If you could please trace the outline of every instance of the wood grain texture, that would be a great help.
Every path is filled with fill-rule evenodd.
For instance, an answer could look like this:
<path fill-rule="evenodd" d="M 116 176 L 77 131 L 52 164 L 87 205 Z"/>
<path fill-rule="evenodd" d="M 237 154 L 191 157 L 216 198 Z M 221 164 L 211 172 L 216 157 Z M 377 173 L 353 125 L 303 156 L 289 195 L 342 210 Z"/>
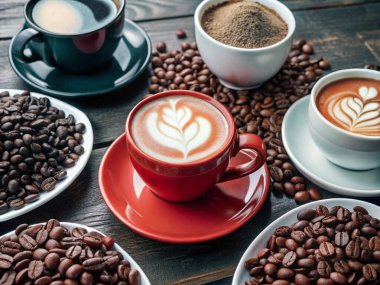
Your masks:
<path fill-rule="evenodd" d="M 284 196 L 275 196 L 271 194 L 260 213 L 240 229 L 231 234 L 216 240 L 199 244 L 185 245 L 174 245 L 153 241 L 136 234 L 117 220 L 107 208 L 101 197 L 98 186 L 97 177 L 98 167 L 107 148 L 103 148 L 94 151 L 86 168 L 76 181 L 65 191 L 50 202 L 30 213 L 7 222 L 0 223 L 0 235 L 12 230 L 20 223 L 34 223 L 43 222 L 52 217 L 56 218 L 62 221 L 81 223 L 98 229 L 106 234 L 113 236 L 118 243 L 139 263 L 153 284 L 203 284 L 218 280 L 225 283 L 224 278 L 232 275 L 241 256 L 251 242 L 264 228 L 268 224 L 290 210 L 297 206 L 294 201 Z M 322 191 L 323 198 L 337 197 L 337 195 Z M 367 199 L 367 201 L 380 205 L 380 199 Z"/>
<path fill-rule="evenodd" d="M 168 18 L 176 18 L 186 16 L 192 16 L 197 6 L 203 0 L 126 0 L 126 17 L 135 21 L 147 21 Z M 23 23 L 23 8 L 27 0 L 0 0 L 0 39 L 9 39 L 19 30 Z M 299 0 L 286 0 L 282 2 L 294 11 L 301 10 L 318 8 L 335 7 L 347 6 L 368 3 L 376 2 L 376 0 Z"/>

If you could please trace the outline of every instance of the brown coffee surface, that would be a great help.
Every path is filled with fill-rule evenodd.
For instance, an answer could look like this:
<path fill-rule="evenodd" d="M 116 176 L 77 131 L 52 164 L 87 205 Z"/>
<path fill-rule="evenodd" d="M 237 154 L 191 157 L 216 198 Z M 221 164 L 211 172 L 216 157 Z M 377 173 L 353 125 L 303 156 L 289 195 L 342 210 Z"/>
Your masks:
<path fill-rule="evenodd" d="M 350 79 L 339 80 L 329 84 L 322 89 L 317 96 L 316 101 L 317 107 L 321 114 L 329 121 L 335 125 L 347 131 L 358 134 L 369 136 L 380 136 L 380 80 L 360 78 L 348 78 Z"/>
<path fill-rule="evenodd" d="M 162 161 L 173 163 L 185 163 L 200 160 L 212 155 L 219 151 L 226 141 L 228 134 L 228 126 L 226 120 L 220 111 L 210 104 L 200 99 L 188 96 L 180 95 L 178 96 L 170 96 L 151 101 L 138 110 L 132 121 L 132 136 L 135 143 L 142 151 L 150 156 Z"/>
<path fill-rule="evenodd" d="M 272 45 L 280 41 L 285 38 L 288 32 L 288 27 L 284 20 L 273 10 L 256 2 L 245 1 L 241 0 L 232 0 L 210 7 L 204 14 L 201 20 L 201 24 L 206 33 L 218 41 L 231 46 L 243 48 L 259 48 Z"/>

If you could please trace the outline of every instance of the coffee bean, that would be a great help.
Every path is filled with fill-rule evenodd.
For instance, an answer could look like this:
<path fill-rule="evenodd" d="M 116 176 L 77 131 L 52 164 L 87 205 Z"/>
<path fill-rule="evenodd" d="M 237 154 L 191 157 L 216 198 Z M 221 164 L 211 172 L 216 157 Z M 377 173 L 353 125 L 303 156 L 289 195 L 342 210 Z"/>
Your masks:
<path fill-rule="evenodd" d="M 45 257 L 44 261 L 45 265 L 48 270 L 53 271 L 58 267 L 60 260 L 60 256 L 56 253 L 50 253 Z"/>
<path fill-rule="evenodd" d="M 349 236 L 347 232 L 337 232 L 335 236 L 335 243 L 337 246 L 344 247 L 348 244 L 349 240 Z"/>
<path fill-rule="evenodd" d="M 295 252 L 293 251 L 289 251 L 284 257 L 282 261 L 282 265 L 285 267 L 291 267 L 294 263 L 297 257 Z"/>
<path fill-rule="evenodd" d="M 363 276 L 367 281 L 372 282 L 376 280 L 377 280 L 378 274 L 373 266 L 374 265 L 368 264 L 366 265 L 364 265 L 362 269 L 363 275 Z"/>
<path fill-rule="evenodd" d="M 27 250 L 33 250 L 37 248 L 37 242 L 30 236 L 26 234 L 19 236 L 19 243 Z"/>
<path fill-rule="evenodd" d="M 310 196 L 308 191 L 300 191 L 296 193 L 295 192 L 294 198 L 297 203 L 304 203 L 310 200 Z"/>
<path fill-rule="evenodd" d="M 105 264 L 102 258 L 98 257 L 94 257 L 94 258 L 87 259 L 87 260 L 83 262 L 84 269 L 87 271 L 93 272 L 94 271 L 100 271 L 104 269 L 105 265 Z"/>
<path fill-rule="evenodd" d="M 311 199 L 315 201 L 318 200 L 322 199 L 321 198 L 321 195 L 317 188 L 313 187 L 312 187 L 307 190 L 309 193 Z"/>
<path fill-rule="evenodd" d="M 34 260 L 29 263 L 28 272 L 28 276 L 31 280 L 35 280 L 39 278 L 43 274 L 44 266 L 42 261 L 36 260 Z"/>
<path fill-rule="evenodd" d="M 346 276 L 338 272 L 332 272 L 330 275 L 330 279 L 336 284 L 347 284 L 347 280 Z"/>
<path fill-rule="evenodd" d="M 182 39 L 187 37 L 187 36 L 186 32 L 182 29 L 178 29 L 176 32 L 176 34 L 177 38 Z"/>
<path fill-rule="evenodd" d="M 159 42 L 156 46 L 156 48 L 158 52 L 162 53 L 166 52 L 166 43 L 164 42 Z"/>
<path fill-rule="evenodd" d="M 0 254 L 0 269 L 7 269 L 11 267 L 13 262 L 13 258 L 11 256 L 4 254 Z"/>

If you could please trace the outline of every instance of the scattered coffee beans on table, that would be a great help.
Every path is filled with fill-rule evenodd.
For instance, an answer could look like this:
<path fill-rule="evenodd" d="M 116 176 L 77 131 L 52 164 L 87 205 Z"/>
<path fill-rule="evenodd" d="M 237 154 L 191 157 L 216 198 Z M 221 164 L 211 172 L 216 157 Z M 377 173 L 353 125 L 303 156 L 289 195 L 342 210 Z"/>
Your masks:
<path fill-rule="evenodd" d="M 81 123 L 75 123 L 75 119 L 70 113 L 67 117 L 63 111 L 51 105 L 48 98 L 38 98 L 31 96 L 27 90 L 20 95 L 10 96 L 8 91 L 0 92 L 0 172 L 1 176 L 0 185 L 0 215 L 11 209 L 18 209 L 23 207 L 26 203 L 30 203 L 38 199 L 41 192 L 47 192 L 52 190 L 58 182 L 66 177 L 66 168 L 74 166 L 79 157 L 84 151 L 82 144 L 85 125 Z"/>
<path fill-rule="evenodd" d="M 301 285 L 315 284 L 320 285 L 349 284 L 380 284 L 380 220 L 369 215 L 365 208 L 358 206 L 351 211 L 341 206 L 337 206 L 330 209 L 320 204 L 314 209 L 310 208 L 299 212 L 297 216 L 299 221 L 290 226 L 285 225 L 277 228 L 269 240 L 266 248 L 260 249 L 257 256 L 246 260 L 245 267 L 252 277 L 244 283 L 248 285 L 269 284 L 280 285 L 288 285 L 292 284 Z"/>
<path fill-rule="evenodd" d="M 113 248 L 114 240 L 97 232 L 89 232 L 85 229 L 79 227 L 69 230 L 60 224 L 59 220 L 51 219 L 47 223 L 30 226 L 23 224 L 17 227 L 14 235 L 4 237 L 0 239 L 0 284 L 9 285 L 15 284 L 56 285 L 101 284 L 136 285 L 140 283 L 140 272 L 132 268 L 128 260 L 124 260 L 122 254 Z"/>
<path fill-rule="evenodd" d="M 315 187 L 308 188 L 305 180 L 298 175 L 286 152 L 281 139 L 281 126 L 285 113 L 292 104 L 303 96 L 308 95 L 315 82 L 323 75 L 324 71 L 330 68 L 330 63 L 322 58 L 312 58 L 311 55 L 314 51 L 313 46 L 302 39 L 294 42 L 288 58 L 281 70 L 269 81 L 259 88 L 247 91 L 235 91 L 221 85 L 218 80 L 210 71 L 204 63 L 197 49 L 196 43 L 182 42 L 181 51 L 161 52 L 163 48 L 153 53 L 151 62 L 153 72 L 149 88 L 151 94 L 168 90 L 180 89 L 197 91 L 212 96 L 227 107 L 233 115 L 239 133 L 253 133 L 259 135 L 267 145 L 267 161 L 270 171 L 273 191 L 283 193 L 294 198 L 299 204 L 311 200 L 320 200 L 320 193 Z"/>

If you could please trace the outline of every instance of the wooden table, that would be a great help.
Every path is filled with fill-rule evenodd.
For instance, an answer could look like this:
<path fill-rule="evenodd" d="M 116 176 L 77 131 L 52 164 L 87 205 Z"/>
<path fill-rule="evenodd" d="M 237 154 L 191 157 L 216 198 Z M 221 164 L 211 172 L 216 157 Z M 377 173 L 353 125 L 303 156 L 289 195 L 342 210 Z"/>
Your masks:
<path fill-rule="evenodd" d="M 109 145 L 123 132 L 124 122 L 128 113 L 147 91 L 149 71 L 147 71 L 128 87 L 111 94 L 90 98 L 80 98 L 66 101 L 84 111 L 91 120 L 95 132 L 94 149 L 89 162 L 82 174 L 65 192 L 43 206 L 25 215 L 8 222 L 0 223 L 0 235 L 14 229 L 16 225 L 26 222 L 33 223 L 45 221 L 51 217 L 66 221 L 76 222 L 94 227 L 114 237 L 133 257 L 141 266 L 153 284 L 230 284 L 236 266 L 242 254 L 251 242 L 266 225 L 296 206 L 294 201 L 286 197 L 279 197 L 271 194 L 260 213 L 244 226 L 228 236 L 206 243 L 191 245 L 175 245 L 162 243 L 150 240 L 135 233 L 118 221 L 107 208 L 99 192 L 97 176 L 100 162 Z M 380 2 L 376 0 L 304 0 L 306 1 L 288 0 L 283 1 L 294 12 L 297 23 L 296 37 L 302 37 L 313 42 L 317 54 L 331 61 L 333 70 L 355 67 L 362 67 L 368 63 L 380 64 Z M 176 38 L 175 31 L 179 28 L 186 29 L 189 41 L 194 41 L 193 13 L 200 0 L 193 1 L 187 0 L 127 0 L 127 16 L 138 23 L 148 32 L 154 46 L 159 41 L 165 41 L 170 49 L 179 49 L 180 41 Z M 27 85 L 18 78 L 11 68 L 8 61 L 8 49 L 11 38 L 23 23 L 23 6 L 26 0 L 0 0 L 0 88 L 27 89 Z M 323 198 L 338 196 L 322 190 Z M 366 200 L 380 205 L 379 197 Z"/>

